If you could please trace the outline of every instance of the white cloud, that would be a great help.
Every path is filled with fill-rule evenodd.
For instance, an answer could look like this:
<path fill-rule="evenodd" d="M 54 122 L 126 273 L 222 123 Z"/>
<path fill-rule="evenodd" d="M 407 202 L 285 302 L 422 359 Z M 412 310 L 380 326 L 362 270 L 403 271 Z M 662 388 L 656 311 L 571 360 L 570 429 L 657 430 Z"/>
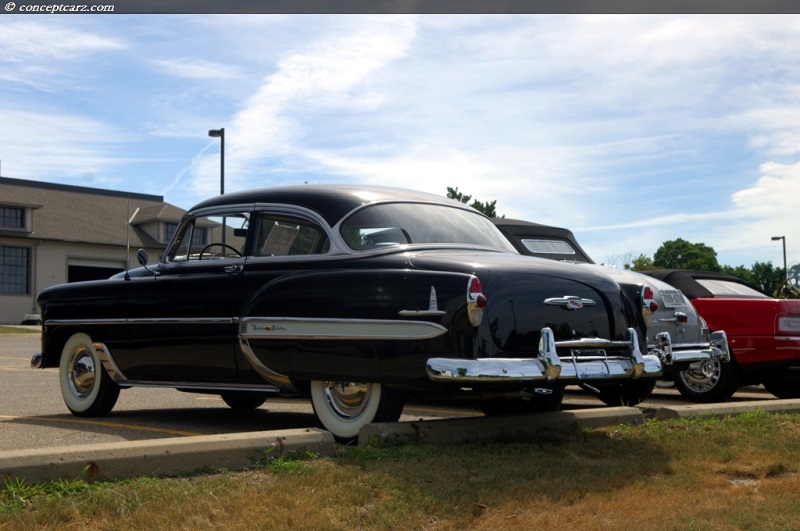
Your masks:
<path fill-rule="evenodd" d="M 242 77 L 242 73 L 235 67 L 218 63 L 190 58 L 182 59 L 166 59 L 153 61 L 154 66 L 160 71 L 168 75 L 181 78 L 206 80 L 225 79 L 234 79 L 238 77 Z"/>
<path fill-rule="evenodd" d="M 88 57 L 97 53 L 123 50 L 127 45 L 119 39 L 106 37 L 99 34 L 45 22 L 35 22 L 24 20 L 10 22 L 5 19 L 0 34 L 0 80 L 12 85 L 20 85 L 44 91 L 53 91 L 68 80 L 65 74 L 70 65 L 85 62 Z"/>
<path fill-rule="evenodd" d="M 299 49 L 291 51 L 277 62 L 277 71 L 267 76 L 262 85 L 242 106 L 226 129 L 226 138 L 233 139 L 225 145 L 230 151 L 232 185 L 236 186 L 237 175 L 247 175 L 247 171 L 264 159 L 279 152 L 290 156 L 297 153 L 297 146 L 293 143 L 303 132 L 302 115 L 312 109 L 319 112 L 323 109 L 334 109 L 344 113 L 343 105 L 360 105 L 367 101 L 369 106 L 380 100 L 367 90 L 371 76 L 388 64 L 405 56 L 415 33 L 414 19 L 409 17 L 366 17 L 354 28 L 349 28 L 346 34 L 316 41 Z M 367 92 L 365 100 L 353 93 L 357 89 Z M 196 181 L 209 179 L 205 171 L 197 175 Z"/>
<path fill-rule="evenodd" d="M 0 153 L 3 175 L 26 179 L 41 180 L 56 177 L 70 180 L 77 179 L 98 184 L 109 182 L 105 175 L 108 169 L 125 162 L 113 148 L 130 138 L 98 121 L 79 116 L 61 115 L 50 113 L 38 113 L 0 109 Z"/>
<path fill-rule="evenodd" d="M 92 32 L 88 32 L 43 22 L 15 21 L 10 22 L 6 20 L 3 24 L 3 30 L 0 34 L 0 47 L 3 51 L 2 60 L 20 63 L 24 63 L 32 60 L 61 61 L 76 61 L 85 59 L 85 54 L 125 49 L 126 45 L 119 39 L 105 37 Z"/>

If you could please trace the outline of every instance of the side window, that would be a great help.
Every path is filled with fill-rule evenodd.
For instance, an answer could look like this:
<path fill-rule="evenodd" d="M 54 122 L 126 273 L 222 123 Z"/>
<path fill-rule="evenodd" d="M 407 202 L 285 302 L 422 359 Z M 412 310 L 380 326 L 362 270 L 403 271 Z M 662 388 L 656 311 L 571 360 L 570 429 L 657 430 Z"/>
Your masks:
<path fill-rule="evenodd" d="M 263 214 L 259 217 L 258 228 L 258 233 L 253 252 L 254 256 L 283 256 L 321 254 L 327 253 L 330 248 L 330 241 L 322 228 L 312 222 L 303 219 L 269 214 Z"/>
<path fill-rule="evenodd" d="M 249 213 L 225 213 L 224 215 L 192 218 L 186 219 L 182 222 L 166 256 L 167 261 L 175 262 L 228 259 L 244 256 L 249 226 Z"/>

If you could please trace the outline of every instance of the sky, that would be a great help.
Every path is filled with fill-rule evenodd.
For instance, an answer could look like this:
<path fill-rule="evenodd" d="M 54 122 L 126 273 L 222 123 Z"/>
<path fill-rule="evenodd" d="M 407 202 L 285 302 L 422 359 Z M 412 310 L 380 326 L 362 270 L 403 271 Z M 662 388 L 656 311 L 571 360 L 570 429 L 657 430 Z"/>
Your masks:
<path fill-rule="evenodd" d="M 0 22 L 0 176 L 157 195 L 184 209 L 220 192 L 220 141 L 207 135 L 210 129 L 225 128 L 225 192 L 302 183 L 341 183 L 397 186 L 446 195 L 449 186 L 482 201 L 496 201 L 498 215 L 570 228 L 594 261 L 619 265 L 641 253 L 651 257 L 663 242 L 680 238 L 715 248 L 720 264 L 749 267 L 760 261 L 783 267 L 782 242 L 770 238 L 784 235 L 789 268 L 800 259 L 800 16 L 791 15 L 5 15 Z"/>

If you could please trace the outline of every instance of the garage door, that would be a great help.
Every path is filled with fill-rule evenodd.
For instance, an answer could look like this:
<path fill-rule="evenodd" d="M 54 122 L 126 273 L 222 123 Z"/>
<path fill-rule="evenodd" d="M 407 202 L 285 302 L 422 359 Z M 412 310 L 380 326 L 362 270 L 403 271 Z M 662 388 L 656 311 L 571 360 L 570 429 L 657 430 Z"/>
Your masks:
<path fill-rule="evenodd" d="M 68 282 L 77 282 L 82 281 L 106 279 L 113 275 L 124 271 L 124 263 L 113 261 L 104 261 L 80 259 L 70 259 L 68 262 Z"/>

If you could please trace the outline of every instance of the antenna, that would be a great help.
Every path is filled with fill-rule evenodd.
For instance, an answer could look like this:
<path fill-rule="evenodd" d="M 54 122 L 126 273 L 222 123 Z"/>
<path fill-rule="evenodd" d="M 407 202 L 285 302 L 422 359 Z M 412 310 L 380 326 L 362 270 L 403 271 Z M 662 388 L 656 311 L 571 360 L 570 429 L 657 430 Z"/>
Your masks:
<path fill-rule="evenodd" d="M 129 219 L 126 226 L 126 265 L 125 280 L 130 280 L 129 271 L 130 240 L 130 227 L 134 219 L 138 213 L 140 209 L 137 207 L 133 214 Z M 130 201 L 128 197 L 128 214 L 130 211 Z"/>

